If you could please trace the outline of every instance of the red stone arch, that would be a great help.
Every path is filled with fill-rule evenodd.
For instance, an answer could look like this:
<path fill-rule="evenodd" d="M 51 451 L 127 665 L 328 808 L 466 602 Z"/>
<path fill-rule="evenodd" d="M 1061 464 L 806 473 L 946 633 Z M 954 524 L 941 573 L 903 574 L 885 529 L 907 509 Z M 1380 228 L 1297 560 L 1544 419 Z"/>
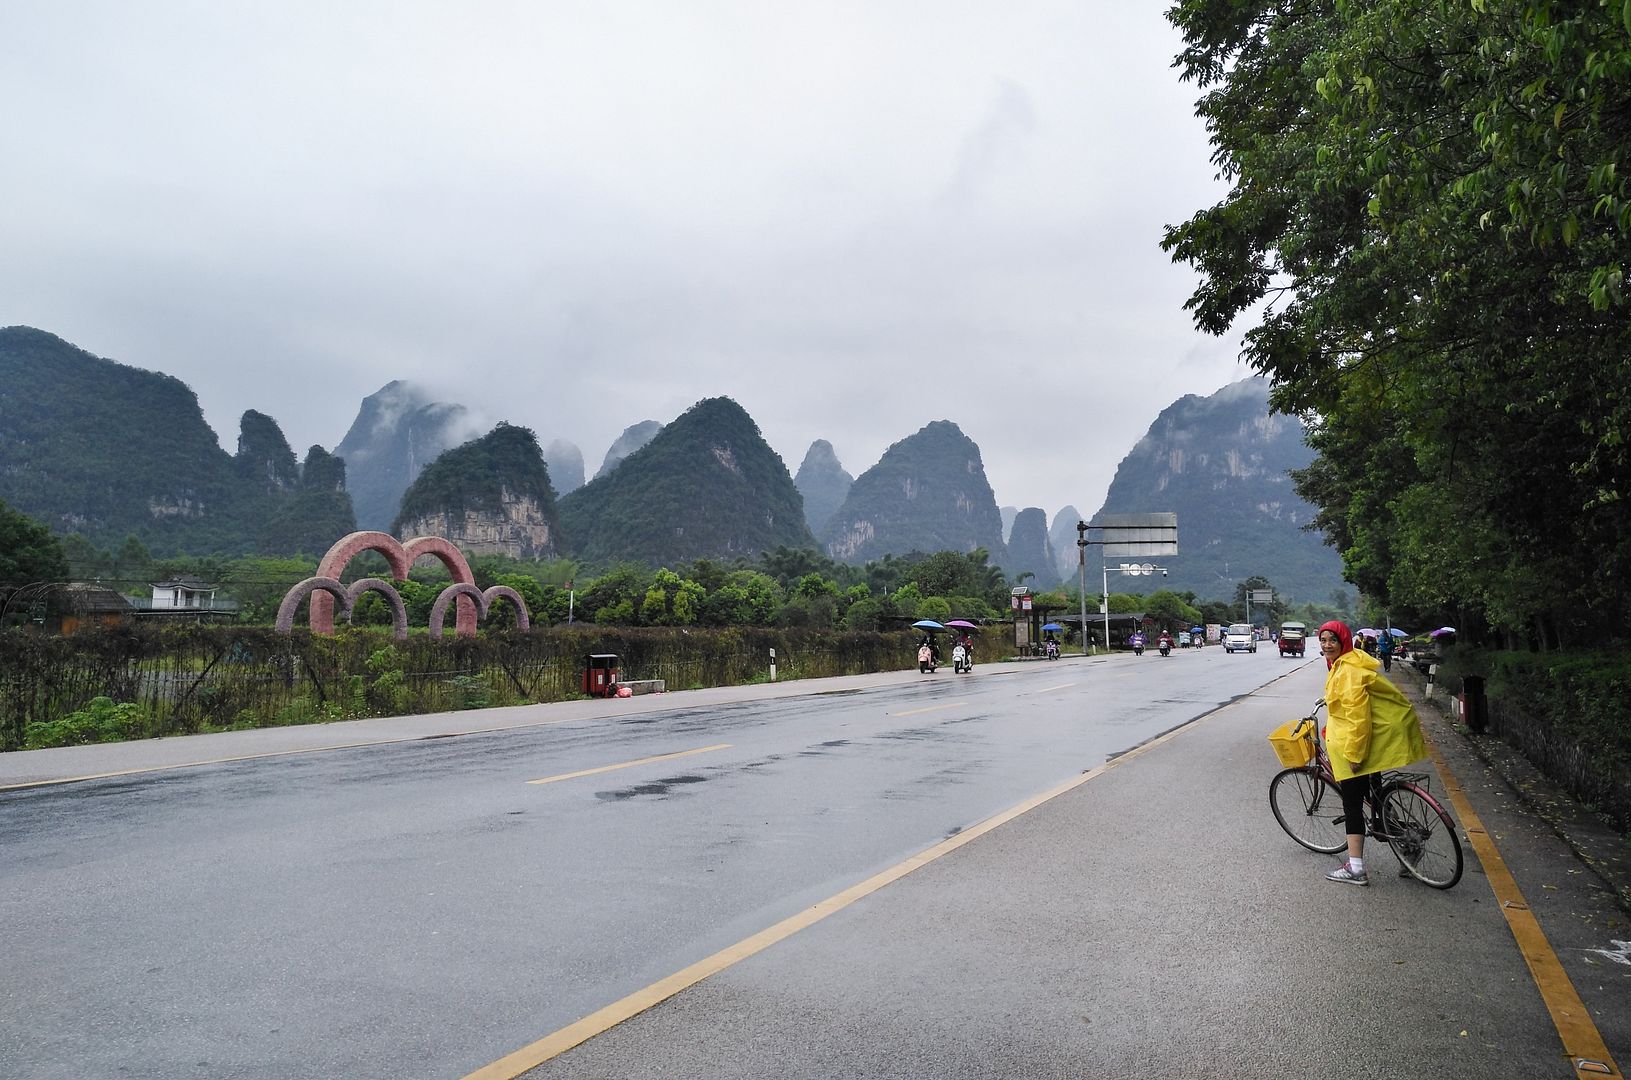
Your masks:
<path fill-rule="evenodd" d="M 317 577 L 338 581 L 347 566 L 358 555 L 369 550 L 379 552 L 389 563 L 393 579 L 398 582 L 407 580 L 410 568 L 420 557 L 430 556 L 442 561 L 454 583 L 474 585 L 473 574 L 463 554 L 450 541 L 440 537 L 417 537 L 402 543 L 388 533 L 376 531 L 360 531 L 348 535 L 336 542 L 324 556 L 318 568 Z M 335 598 L 324 590 L 312 596 L 309 623 L 313 633 L 333 635 Z M 458 635 L 465 638 L 476 635 L 479 591 L 474 594 L 460 594 L 457 600 L 456 625 Z"/>
<path fill-rule="evenodd" d="M 516 610 L 517 629 L 524 631 L 530 629 L 530 616 L 525 600 L 514 588 L 501 585 L 494 585 L 481 592 L 484 600 L 483 615 L 484 619 L 490 614 L 493 602 L 498 599 L 506 599 L 512 602 Z"/>
<path fill-rule="evenodd" d="M 434 601 L 429 618 L 429 635 L 434 640 L 441 636 L 448 606 L 456 601 L 462 606 L 467 603 L 479 610 L 479 614 L 484 617 L 487 611 L 488 601 L 481 591 L 472 583 L 455 583 L 444 588 Z M 461 629 L 460 636 L 468 636 Z"/>
<path fill-rule="evenodd" d="M 425 536 L 408 539 L 402 545 L 409 568 L 422 557 L 429 556 L 439 559 L 447 569 L 454 584 L 466 584 L 474 587 L 474 576 L 462 552 L 449 541 L 442 537 Z M 480 592 L 457 594 L 456 629 L 459 637 L 474 637 L 479 614 L 485 616 L 486 602 L 480 602 Z M 404 569 L 403 578 L 407 576 Z"/>
<path fill-rule="evenodd" d="M 294 616 L 300 605 L 309 595 L 312 599 L 313 621 L 316 617 L 315 612 L 319 597 L 328 602 L 331 634 L 333 604 L 336 599 L 341 603 L 343 611 L 349 616 L 352 602 L 344 586 L 332 577 L 324 576 L 315 576 L 303 580 L 292 587 L 286 594 L 279 608 L 275 625 L 278 631 L 286 634 L 291 632 Z"/>
<path fill-rule="evenodd" d="M 376 531 L 358 531 L 343 537 L 332 546 L 322 559 L 317 570 L 317 577 L 338 581 L 347 566 L 357 555 L 370 550 L 379 552 L 389 563 L 393 579 L 398 581 L 406 580 L 411 561 L 402 543 L 388 533 Z M 325 592 L 312 597 L 309 624 L 314 633 L 332 635 L 334 630 L 333 615 L 334 600 Z"/>
<path fill-rule="evenodd" d="M 346 620 L 350 622 L 355 611 L 356 603 L 365 592 L 372 591 L 377 592 L 385 597 L 392 610 L 394 636 L 399 640 L 406 640 L 408 635 L 407 616 L 404 603 L 399 593 L 389 581 L 371 577 L 358 580 L 346 588 L 343 609 Z"/>

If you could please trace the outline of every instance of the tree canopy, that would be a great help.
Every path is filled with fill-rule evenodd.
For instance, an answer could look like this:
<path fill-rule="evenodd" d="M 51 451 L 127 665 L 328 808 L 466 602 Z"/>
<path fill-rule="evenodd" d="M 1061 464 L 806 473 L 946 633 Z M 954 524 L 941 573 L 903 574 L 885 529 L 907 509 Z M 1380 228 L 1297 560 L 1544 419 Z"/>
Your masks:
<path fill-rule="evenodd" d="M 0 586 L 21 585 L 44 581 L 66 581 L 69 572 L 68 563 L 61 546 L 46 526 L 11 508 L 0 500 Z"/>
<path fill-rule="evenodd" d="M 1368 596 L 1397 610 L 1519 632 L 1546 643 L 1626 623 L 1631 547 L 1620 542 L 1631 522 L 1631 330 L 1624 285 L 1631 217 L 1631 163 L 1623 161 L 1631 132 L 1631 8 L 1618 4 L 1326 0 L 1292 7 L 1257 0 L 1182 0 L 1167 12 L 1186 42 L 1176 64 L 1203 92 L 1196 109 L 1208 127 L 1227 197 L 1167 232 L 1162 246 L 1203 274 L 1189 305 L 1198 327 L 1220 335 L 1245 314 L 1266 309 L 1245 340 L 1244 359 L 1273 380 L 1275 407 L 1304 415 L 1320 458 L 1298 475 L 1298 492 L 1322 510 L 1316 523 L 1344 555 L 1346 575 Z"/>

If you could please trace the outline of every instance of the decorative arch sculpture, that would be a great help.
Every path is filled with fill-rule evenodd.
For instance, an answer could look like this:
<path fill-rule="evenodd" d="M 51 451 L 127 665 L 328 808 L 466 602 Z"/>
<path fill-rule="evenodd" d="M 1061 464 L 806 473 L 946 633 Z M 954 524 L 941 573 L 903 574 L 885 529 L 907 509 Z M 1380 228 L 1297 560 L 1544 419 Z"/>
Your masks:
<path fill-rule="evenodd" d="M 530 629 L 530 616 L 524 599 L 514 588 L 495 584 L 482 592 L 485 603 L 481 613 L 484 619 L 490 614 L 493 602 L 499 599 L 506 599 L 512 602 L 516 610 L 517 628 L 524 631 Z"/>
<path fill-rule="evenodd" d="M 488 609 L 488 598 L 472 583 L 454 583 L 443 589 L 438 595 L 432 606 L 429 617 L 429 634 L 434 639 L 440 638 L 442 631 L 448 606 L 456 601 L 470 602 L 476 605 L 481 617 L 485 617 Z"/>
<path fill-rule="evenodd" d="M 338 600 L 348 615 L 352 604 L 345 587 L 332 577 L 319 575 L 305 579 L 290 588 L 279 607 L 275 625 L 278 632 L 286 634 L 292 632 L 293 618 L 300 605 L 308 596 L 312 598 L 314 617 L 318 597 L 314 593 L 322 596 L 329 601 L 331 633 L 333 602 Z"/>
<path fill-rule="evenodd" d="M 344 604 L 344 613 L 348 623 L 354 614 L 356 605 L 364 593 L 371 591 L 377 592 L 384 596 L 392 611 L 392 619 L 394 635 L 398 640 L 405 640 L 408 635 L 407 617 L 404 603 L 400 594 L 391 583 L 379 578 L 370 577 L 357 580 L 346 589 L 346 598 Z"/>
<path fill-rule="evenodd" d="M 474 577 L 464 556 L 452 543 L 442 537 L 416 537 L 404 543 L 387 533 L 376 531 L 360 531 L 345 536 L 334 544 L 319 564 L 317 576 L 338 579 L 352 559 L 365 551 L 376 551 L 388 561 L 394 581 L 405 581 L 413 564 L 422 555 L 434 556 L 444 564 L 454 582 L 474 585 Z M 314 633 L 333 634 L 333 602 L 327 594 L 313 596 L 309 625 Z M 478 616 L 474 601 L 460 600 L 457 609 L 456 625 L 459 636 L 475 636 Z"/>
<path fill-rule="evenodd" d="M 430 628 L 432 638 L 440 638 L 448 606 L 455 605 L 457 634 L 461 637 L 474 637 L 479 619 L 485 617 L 494 599 L 509 599 L 517 609 L 517 625 L 524 630 L 530 628 L 530 616 L 521 594 L 506 586 L 492 586 L 484 592 L 477 588 L 467 560 L 454 544 L 442 537 L 421 536 L 403 542 L 382 531 L 358 531 L 338 540 L 322 558 L 316 575 L 294 585 L 285 596 L 277 615 L 277 630 L 289 634 L 300 603 L 310 596 L 309 626 L 314 633 L 333 635 L 335 603 L 348 622 L 358 599 L 368 590 L 383 594 L 392 608 L 394 632 L 399 640 L 407 637 L 407 618 L 404 602 L 393 584 L 381 578 L 363 578 L 346 588 L 338 580 L 351 560 L 365 551 L 376 551 L 387 560 L 395 582 L 406 581 L 411 567 L 421 557 L 429 555 L 442 561 L 454 583 L 439 594 L 431 611 Z"/>

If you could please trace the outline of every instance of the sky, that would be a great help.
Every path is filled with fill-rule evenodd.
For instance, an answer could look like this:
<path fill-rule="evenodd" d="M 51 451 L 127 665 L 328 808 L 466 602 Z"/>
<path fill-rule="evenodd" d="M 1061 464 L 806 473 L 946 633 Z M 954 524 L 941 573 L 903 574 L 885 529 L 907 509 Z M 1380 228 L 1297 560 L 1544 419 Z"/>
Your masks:
<path fill-rule="evenodd" d="M 1158 4 L 1106 0 L 834 0 L 818 5 L 759 0 L 217 2 L 66 0 L 10 6 L 1 16 L 0 113 L 6 135 L 0 175 L 0 325 L 34 325 L 101 357 L 176 376 L 190 386 L 229 452 L 247 408 L 274 416 L 296 451 L 339 443 L 365 397 L 396 378 L 423 383 L 439 398 L 580 446 L 590 476 L 622 430 L 647 418 L 667 423 L 703 397 L 735 398 L 794 473 L 813 439 L 827 439 L 854 476 L 930 421 L 951 420 L 978 444 L 999 505 L 1096 511 L 1120 461 L 1167 404 L 1247 378 L 1237 331 L 1222 340 L 1196 332 L 1183 306 L 1198 278 L 1158 249 L 1163 230 L 1223 197 L 1189 85 L 1170 65 L 1181 44 Z"/>

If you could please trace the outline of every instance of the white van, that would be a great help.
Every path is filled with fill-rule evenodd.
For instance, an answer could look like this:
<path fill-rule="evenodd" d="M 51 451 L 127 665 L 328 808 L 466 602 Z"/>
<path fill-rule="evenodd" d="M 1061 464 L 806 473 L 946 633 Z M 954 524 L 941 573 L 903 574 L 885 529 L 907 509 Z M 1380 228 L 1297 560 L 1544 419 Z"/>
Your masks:
<path fill-rule="evenodd" d="M 1250 624 L 1236 623 L 1228 626 L 1225 631 L 1223 642 L 1227 653 L 1238 651 L 1256 652 L 1256 639 Z"/>

